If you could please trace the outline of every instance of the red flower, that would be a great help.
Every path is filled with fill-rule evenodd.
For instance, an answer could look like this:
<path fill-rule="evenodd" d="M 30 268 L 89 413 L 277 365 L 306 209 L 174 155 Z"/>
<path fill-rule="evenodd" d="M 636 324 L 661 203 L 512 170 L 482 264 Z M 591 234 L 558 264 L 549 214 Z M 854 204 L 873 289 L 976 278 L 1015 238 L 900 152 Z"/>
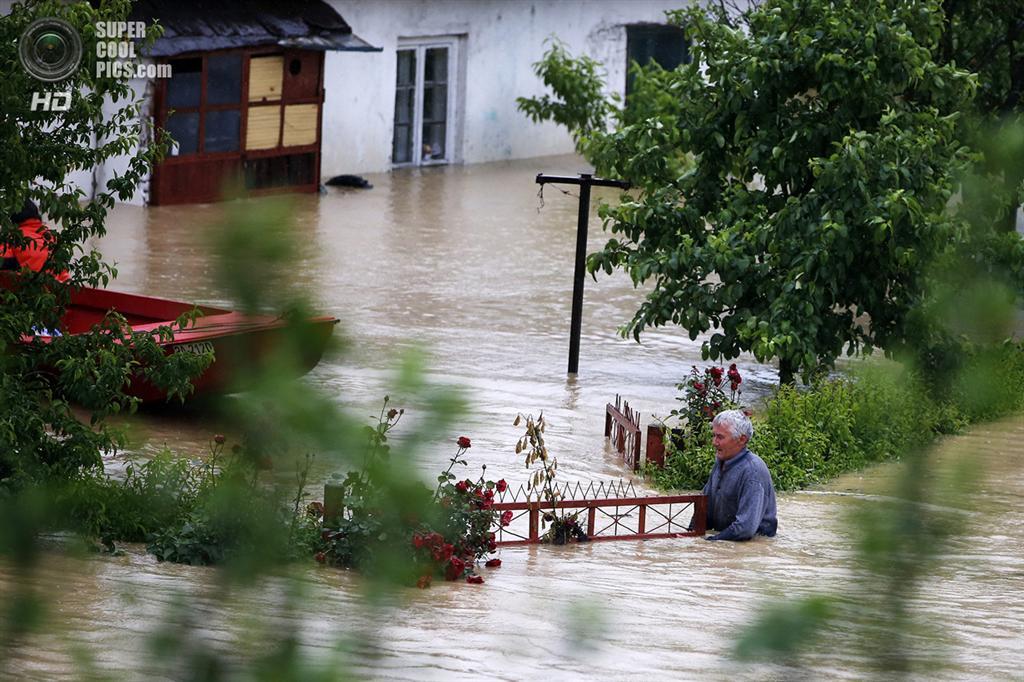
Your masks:
<path fill-rule="evenodd" d="M 412 535 L 412 543 L 415 549 L 419 549 L 423 547 L 425 543 L 424 537 L 417 533 Z"/>
<path fill-rule="evenodd" d="M 213 437 L 213 441 L 217 444 L 222 446 L 225 442 L 225 436 L 220 434 L 218 434 Z"/>
<path fill-rule="evenodd" d="M 502 563 L 502 560 L 498 558 L 494 558 L 489 560 L 484 565 L 489 568 L 493 568 L 500 567 Z"/>
<path fill-rule="evenodd" d="M 731 390 L 735 392 L 738 388 L 740 383 L 740 381 L 736 380 L 731 382 L 730 386 Z"/>
<path fill-rule="evenodd" d="M 432 577 L 430 574 L 425 574 L 418 579 L 416 584 L 418 588 L 422 589 L 426 589 L 431 585 Z"/>
<path fill-rule="evenodd" d="M 445 576 L 446 580 L 455 580 L 462 576 L 466 568 L 466 564 L 462 559 L 452 556 L 449 562 L 445 569 Z"/>
<path fill-rule="evenodd" d="M 324 564 L 326 561 L 326 556 L 324 552 L 318 552 L 315 556 L 315 560 L 319 563 Z"/>
<path fill-rule="evenodd" d="M 698 391 L 699 392 L 703 392 L 705 388 L 703 384 L 700 382 L 695 382 L 693 385 L 694 390 Z"/>
<path fill-rule="evenodd" d="M 709 373 L 713 380 L 716 386 L 721 385 L 724 371 L 721 367 L 717 366 L 710 367 Z"/>
<path fill-rule="evenodd" d="M 471 439 L 465 436 L 458 437 L 457 445 L 461 448 L 467 449 L 471 447 Z"/>
<path fill-rule="evenodd" d="M 488 499 L 489 500 L 493 499 L 494 495 L 494 491 L 491 489 L 487 489 L 483 494 L 484 498 Z"/>
<path fill-rule="evenodd" d="M 469 486 L 467 481 L 460 481 L 455 484 L 455 488 L 460 492 L 467 492 Z"/>
<path fill-rule="evenodd" d="M 482 576 L 474 575 L 466 578 L 466 582 L 470 584 L 483 584 L 484 580 Z"/>
<path fill-rule="evenodd" d="M 728 374 L 730 381 L 733 385 L 733 390 L 736 390 L 734 386 L 738 386 L 742 381 L 742 378 L 734 363 L 730 367 Z"/>
<path fill-rule="evenodd" d="M 503 478 L 496 483 L 496 490 L 500 493 L 504 493 L 507 488 L 507 483 Z"/>
<path fill-rule="evenodd" d="M 513 512 L 510 510 L 504 512 L 501 516 L 500 521 L 502 527 L 509 525 L 513 517 Z"/>
<path fill-rule="evenodd" d="M 490 539 L 487 544 L 488 550 L 492 552 L 496 550 L 497 547 L 496 542 L 494 539 Z"/>

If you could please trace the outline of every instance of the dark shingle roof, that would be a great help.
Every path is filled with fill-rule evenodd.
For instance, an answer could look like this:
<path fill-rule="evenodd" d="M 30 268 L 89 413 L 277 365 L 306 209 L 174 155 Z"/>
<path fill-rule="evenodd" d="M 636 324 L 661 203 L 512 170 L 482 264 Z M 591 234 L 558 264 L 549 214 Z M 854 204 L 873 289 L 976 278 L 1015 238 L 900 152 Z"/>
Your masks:
<path fill-rule="evenodd" d="M 130 19 L 150 24 L 158 22 L 164 29 L 164 35 L 148 50 L 147 56 L 163 57 L 198 51 L 269 45 L 319 50 L 380 51 L 352 33 L 352 29 L 333 8 L 321 0 L 238 0 L 230 2 L 206 0 L 138 0 L 133 6 Z"/>

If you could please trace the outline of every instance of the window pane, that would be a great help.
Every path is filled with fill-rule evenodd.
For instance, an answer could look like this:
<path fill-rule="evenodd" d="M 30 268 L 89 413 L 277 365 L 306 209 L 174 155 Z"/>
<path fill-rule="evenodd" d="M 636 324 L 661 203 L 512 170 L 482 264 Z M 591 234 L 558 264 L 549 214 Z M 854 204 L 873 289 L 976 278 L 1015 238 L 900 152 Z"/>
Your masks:
<path fill-rule="evenodd" d="M 430 48 L 425 51 L 425 69 L 424 78 L 425 82 L 442 83 L 446 83 L 448 79 L 448 48 Z"/>
<path fill-rule="evenodd" d="M 442 123 L 424 124 L 423 131 L 422 160 L 426 161 L 435 160 L 444 160 L 446 156 L 445 147 L 445 125 Z"/>
<path fill-rule="evenodd" d="M 397 67 L 392 159 L 392 163 L 408 163 L 413 161 L 413 125 L 415 110 L 416 50 L 398 50 L 397 55 Z"/>
<path fill-rule="evenodd" d="M 224 111 L 210 111 L 206 112 L 204 151 L 208 153 L 236 151 L 239 149 L 240 129 L 240 110 L 226 110 Z"/>
<path fill-rule="evenodd" d="M 230 104 L 239 103 L 241 96 L 241 84 L 242 58 L 240 54 L 212 55 L 207 59 L 207 104 Z"/>
<path fill-rule="evenodd" d="M 424 122 L 444 122 L 446 118 L 447 108 L 447 85 L 432 85 L 424 87 L 423 116 Z"/>
<path fill-rule="evenodd" d="M 174 140 L 170 152 L 171 156 L 197 153 L 198 147 L 199 113 L 175 113 L 168 118 L 164 127 Z"/>
<path fill-rule="evenodd" d="M 411 155 L 412 139 L 412 128 L 408 125 L 396 125 L 394 131 L 393 151 L 392 160 L 393 163 L 408 163 L 412 161 Z"/>
<path fill-rule="evenodd" d="M 409 85 L 410 86 L 415 84 L 415 50 L 399 50 L 397 54 L 398 55 L 397 70 L 397 86 Z"/>
<path fill-rule="evenodd" d="M 627 31 L 627 69 L 636 61 L 639 65 L 644 66 L 652 62 L 656 63 L 666 70 L 670 70 L 690 61 L 688 45 L 684 31 L 676 26 L 628 26 Z M 634 77 L 631 72 L 627 72 L 626 95 L 632 93 Z"/>
<path fill-rule="evenodd" d="M 396 124 L 408 124 L 412 122 L 414 101 L 414 90 L 410 88 L 402 88 L 396 91 L 395 118 Z"/>
<path fill-rule="evenodd" d="M 202 59 L 197 59 L 172 60 L 172 76 L 167 85 L 167 108 L 199 107 L 200 103 L 202 65 Z"/>

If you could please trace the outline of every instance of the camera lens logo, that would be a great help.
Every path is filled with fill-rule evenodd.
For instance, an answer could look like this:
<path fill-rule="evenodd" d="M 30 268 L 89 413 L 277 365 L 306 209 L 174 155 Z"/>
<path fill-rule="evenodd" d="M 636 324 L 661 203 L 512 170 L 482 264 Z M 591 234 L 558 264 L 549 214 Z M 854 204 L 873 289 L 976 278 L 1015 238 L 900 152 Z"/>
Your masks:
<path fill-rule="evenodd" d="M 55 82 L 63 80 L 72 74 L 78 67 L 81 60 L 83 51 L 81 39 L 75 28 L 65 21 L 57 18 L 43 18 L 32 22 L 22 35 L 19 44 L 19 56 L 22 64 L 28 73 L 37 79 L 46 82 Z"/>

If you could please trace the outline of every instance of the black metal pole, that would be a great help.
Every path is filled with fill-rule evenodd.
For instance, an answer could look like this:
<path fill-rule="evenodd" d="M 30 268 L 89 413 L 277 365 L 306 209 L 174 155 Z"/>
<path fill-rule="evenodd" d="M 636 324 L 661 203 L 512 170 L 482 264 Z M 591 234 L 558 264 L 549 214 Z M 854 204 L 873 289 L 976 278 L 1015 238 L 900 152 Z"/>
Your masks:
<path fill-rule="evenodd" d="M 592 186 L 626 188 L 630 186 L 627 182 L 593 177 L 592 174 L 582 173 L 577 177 L 547 175 L 539 173 L 536 178 L 537 184 L 553 183 L 579 185 L 581 189 L 579 199 L 573 294 L 571 313 L 570 340 L 568 372 L 572 376 L 578 373 L 584 285 L 590 199 Z"/>
<path fill-rule="evenodd" d="M 576 242 L 574 281 L 571 313 L 570 340 L 568 364 L 568 373 L 574 375 L 578 373 L 583 299 L 585 279 L 585 265 L 589 218 L 589 212 L 591 189 L 590 181 L 592 176 L 585 173 L 581 175 Z"/>

